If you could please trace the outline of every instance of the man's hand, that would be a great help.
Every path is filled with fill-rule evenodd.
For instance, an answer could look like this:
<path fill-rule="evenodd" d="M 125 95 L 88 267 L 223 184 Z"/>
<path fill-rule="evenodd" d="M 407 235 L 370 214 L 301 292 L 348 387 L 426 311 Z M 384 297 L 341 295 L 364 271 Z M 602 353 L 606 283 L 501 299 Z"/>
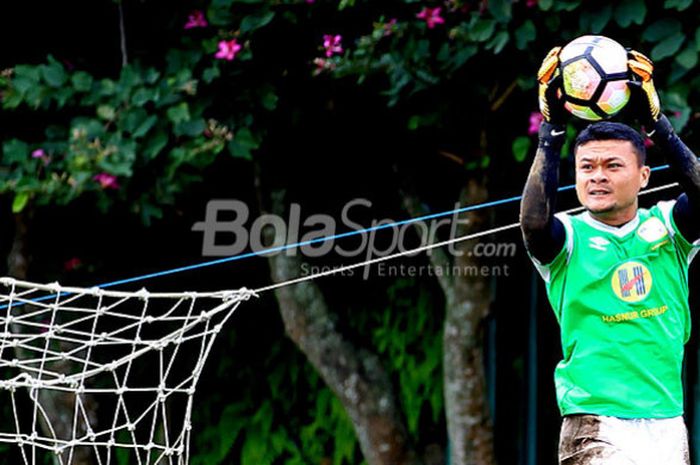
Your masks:
<path fill-rule="evenodd" d="M 543 61 L 537 74 L 537 78 L 539 85 L 539 107 L 545 121 L 551 124 L 560 125 L 564 125 L 564 111 L 563 102 L 559 92 L 561 87 L 561 75 L 559 69 L 559 54 L 562 47 L 554 47 L 547 55 Z"/>
<path fill-rule="evenodd" d="M 655 124 L 659 119 L 661 115 L 660 108 L 660 101 L 653 82 L 653 62 L 643 54 L 633 50 L 628 50 L 628 66 L 631 76 L 631 80 L 628 84 L 631 94 L 631 98 L 636 111 L 641 112 L 637 116 L 645 127 L 646 131 L 653 131 Z"/>

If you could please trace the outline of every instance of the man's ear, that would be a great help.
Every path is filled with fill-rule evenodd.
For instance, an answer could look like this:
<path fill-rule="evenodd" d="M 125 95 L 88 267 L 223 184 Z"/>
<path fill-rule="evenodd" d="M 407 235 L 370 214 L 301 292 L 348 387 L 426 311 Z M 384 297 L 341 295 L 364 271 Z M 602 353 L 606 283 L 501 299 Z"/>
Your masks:
<path fill-rule="evenodd" d="M 648 185 L 651 174 L 651 170 L 649 166 L 645 165 L 641 168 L 640 172 L 641 178 L 641 188 L 645 188 Z"/>

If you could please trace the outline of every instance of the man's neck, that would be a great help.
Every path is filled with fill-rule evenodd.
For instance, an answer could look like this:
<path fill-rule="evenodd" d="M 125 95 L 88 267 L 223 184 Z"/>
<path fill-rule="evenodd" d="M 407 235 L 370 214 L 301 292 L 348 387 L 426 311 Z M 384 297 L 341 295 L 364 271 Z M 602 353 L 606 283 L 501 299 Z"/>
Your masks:
<path fill-rule="evenodd" d="M 618 214 L 609 216 L 605 213 L 599 214 L 589 211 L 591 218 L 595 220 L 608 226 L 619 228 L 625 225 L 634 220 L 637 216 L 637 209 L 635 209 L 630 211 L 623 214 Z"/>

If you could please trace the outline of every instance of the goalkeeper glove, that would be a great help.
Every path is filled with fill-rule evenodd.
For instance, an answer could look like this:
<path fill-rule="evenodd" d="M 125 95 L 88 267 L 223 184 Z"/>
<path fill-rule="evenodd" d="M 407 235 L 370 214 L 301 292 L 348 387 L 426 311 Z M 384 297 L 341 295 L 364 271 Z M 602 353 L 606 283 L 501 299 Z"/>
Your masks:
<path fill-rule="evenodd" d="M 560 90 L 561 88 L 561 74 L 559 68 L 559 54 L 562 47 L 554 47 L 547 55 L 543 61 L 537 74 L 537 78 L 539 85 L 538 91 L 540 112 L 542 113 L 545 122 L 555 125 L 564 125 L 564 108 Z"/>
<path fill-rule="evenodd" d="M 628 67 L 630 71 L 631 79 L 628 84 L 631 94 L 631 98 L 636 111 L 638 111 L 637 116 L 647 131 L 653 131 L 656 123 L 661 116 L 659 97 L 654 85 L 653 78 L 653 72 L 654 66 L 652 61 L 644 55 L 634 50 L 628 50 Z"/>

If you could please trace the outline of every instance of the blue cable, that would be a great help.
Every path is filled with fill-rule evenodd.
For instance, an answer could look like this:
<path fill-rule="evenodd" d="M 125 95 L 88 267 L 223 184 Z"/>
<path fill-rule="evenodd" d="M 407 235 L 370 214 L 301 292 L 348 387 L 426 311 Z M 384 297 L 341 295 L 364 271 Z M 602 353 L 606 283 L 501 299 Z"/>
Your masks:
<path fill-rule="evenodd" d="M 368 228 L 361 230 L 356 230 L 287 245 L 269 248 L 256 252 L 251 252 L 206 262 L 143 275 L 110 282 L 96 286 L 101 288 L 105 288 L 158 277 L 167 275 L 244 259 L 265 254 L 342 238 L 364 233 L 421 221 L 497 206 L 518 201 L 523 197 L 521 195 L 498 200 L 472 205 L 449 211 L 432 214 Z M 559 187 L 558 192 L 568 191 L 575 188 L 575 184 Z M 651 169 L 651 171 L 659 171 L 668 169 L 671 165 L 662 165 Z"/>

